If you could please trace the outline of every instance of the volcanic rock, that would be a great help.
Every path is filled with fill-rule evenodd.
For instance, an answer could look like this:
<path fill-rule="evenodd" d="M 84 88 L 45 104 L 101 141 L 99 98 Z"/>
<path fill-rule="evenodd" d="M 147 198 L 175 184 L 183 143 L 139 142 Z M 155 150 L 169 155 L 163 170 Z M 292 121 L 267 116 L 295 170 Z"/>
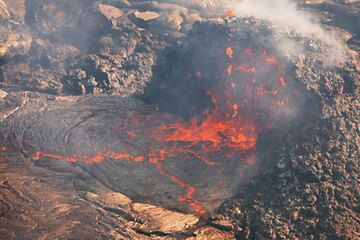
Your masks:
<path fill-rule="evenodd" d="M 123 16 L 124 14 L 124 12 L 120 9 L 110 5 L 103 4 L 99 4 L 99 10 L 106 18 L 112 22 L 113 26 L 116 26 L 117 24 L 117 19 Z"/>
<path fill-rule="evenodd" d="M 100 39 L 100 46 L 99 53 L 94 53 L 80 59 L 68 68 L 70 74 L 65 78 L 68 85 L 68 89 L 74 89 L 74 82 L 79 82 L 84 84 L 87 93 L 93 93 L 98 89 L 102 92 L 113 94 L 120 94 L 123 96 L 129 96 L 135 93 L 140 93 L 152 76 L 152 66 L 154 65 L 156 57 L 155 52 L 155 48 L 153 45 L 156 40 L 152 38 L 149 34 L 137 31 L 133 31 L 130 27 L 123 27 L 129 30 L 125 32 L 115 32 Z M 76 73 L 83 72 L 86 74 L 81 76 Z"/>
<path fill-rule="evenodd" d="M 189 240 L 208 240 L 227 239 L 234 239 L 234 235 L 231 233 L 226 232 L 222 232 L 219 230 L 215 228 L 211 227 L 205 227 L 200 229 L 195 232 L 194 233 L 195 236 L 186 239 Z"/>
<path fill-rule="evenodd" d="M 136 18 L 141 19 L 145 21 L 147 21 L 155 19 L 161 16 L 159 14 L 155 12 L 151 12 L 149 11 L 143 12 L 135 11 L 134 14 Z"/>
<path fill-rule="evenodd" d="M 358 1 L 299 1 L 301 10 L 310 10 L 320 18 L 322 24 L 347 43 L 340 43 L 342 56 L 333 53 L 334 47 L 308 35 L 286 30 L 276 32 L 270 22 L 252 18 L 225 17 L 225 10 L 213 14 L 214 6 L 221 6 L 224 1 L 200 0 L 182 1 L 174 0 L 140 1 L 0 0 L 0 202 L 0 238 L 11 239 L 295 239 L 359 239 L 359 164 L 359 127 L 360 32 L 358 22 L 360 12 Z M 214 116 L 237 117 L 245 112 L 254 125 L 261 126 L 243 151 L 232 152 L 234 137 L 210 124 L 206 131 L 223 147 L 219 150 L 203 135 L 202 141 L 191 141 Z M 249 126 L 241 125 L 245 138 L 253 132 Z M 297 43 L 286 50 L 279 48 L 289 40 Z M 237 121 L 231 122 L 234 129 L 240 129 Z M 219 16 L 205 21 L 204 15 Z M 221 126 L 227 126 L 222 119 L 216 118 Z"/>
<path fill-rule="evenodd" d="M 23 55 L 27 54 L 30 49 L 32 43 L 32 39 L 31 35 L 28 34 L 25 29 L 14 27 L 15 28 L 10 27 L 10 28 L 4 26 L 0 26 L 1 28 L 1 36 L 0 58 L 4 59 L 5 58 L 11 58 L 14 56 L 19 55 Z"/>
<path fill-rule="evenodd" d="M 1 2 L 5 2 L 1 4 L 3 5 L 5 3 L 14 18 L 14 20 L 18 21 L 21 23 L 25 23 L 26 8 L 25 1 L 26 0 L 6 0 Z"/>
<path fill-rule="evenodd" d="M 7 5 L 5 1 L 1 1 L 0 4 L 0 16 L 2 20 L 7 19 L 10 17 L 10 12 Z"/>
<path fill-rule="evenodd" d="M 185 232 L 194 227 L 199 220 L 199 218 L 195 216 L 190 214 L 186 214 L 178 213 L 164 209 L 155 206 L 144 204 L 137 203 L 132 206 L 134 211 L 139 213 L 141 215 L 146 215 L 139 218 L 142 219 L 150 219 L 143 224 L 139 228 L 143 233 L 150 234 L 160 232 L 167 234 L 179 232 Z"/>
<path fill-rule="evenodd" d="M 195 8 L 206 9 L 211 8 L 215 6 L 217 6 L 222 3 L 221 2 L 220 0 L 191 0 L 187 1 L 169 0 L 171 1 L 164 0 L 160 0 L 157 2 L 164 2 L 168 3 L 179 4 L 182 6 L 184 6 L 190 8 Z"/>
<path fill-rule="evenodd" d="M 7 93 L 1 90 L 0 91 L 0 98 L 1 100 L 5 98 L 7 95 Z"/>
<path fill-rule="evenodd" d="M 103 4 L 99 4 L 99 9 L 102 14 L 109 19 L 116 19 L 122 16 L 123 15 L 123 11 L 121 11 L 121 9 L 115 7 L 110 5 Z"/>

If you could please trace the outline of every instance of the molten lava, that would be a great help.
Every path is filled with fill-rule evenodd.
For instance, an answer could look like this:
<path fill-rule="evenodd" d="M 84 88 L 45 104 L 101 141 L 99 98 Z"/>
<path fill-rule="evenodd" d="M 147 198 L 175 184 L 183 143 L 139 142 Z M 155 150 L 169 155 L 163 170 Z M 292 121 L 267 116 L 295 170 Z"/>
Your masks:
<path fill-rule="evenodd" d="M 233 58 L 233 49 L 230 47 L 229 46 L 226 50 L 226 54 L 229 58 Z"/>
<path fill-rule="evenodd" d="M 234 17 L 235 16 L 234 12 L 230 9 L 226 11 L 226 16 L 229 17 Z"/>
<path fill-rule="evenodd" d="M 188 205 L 198 214 L 204 214 L 206 211 L 195 197 L 197 190 L 194 186 L 174 174 L 165 168 L 163 162 L 170 158 L 179 158 L 186 157 L 214 167 L 224 167 L 226 162 L 230 159 L 236 159 L 244 162 L 250 166 L 255 166 L 255 148 L 258 134 L 262 131 L 271 127 L 273 123 L 263 120 L 259 120 L 257 116 L 270 113 L 275 109 L 286 105 L 286 99 L 284 93 L 287 82 L 284 71 L 277 58 L 262 50 L 254 50 L 249 47 L 243 48 L 235 46 L 224 48 L 224 53 L 228 60 L 227 66 L 220 81 L 210 88 L 205 89 L 213 106 L 206 110 L 199 116 L 195 116 L 189 121 L 176 119 L 143 126 L 151 129 L 151 136 L 154 140 L 153 144 L 137 156 L 124 151 L 117 151 L 106 149 L 90 156 L 86 154 L 74 154 L 70 156 L 63 156 L 38 150 L 32 160 L 39 160 L 43 157 L 62 160 L 71 163 L 75 163 L 81 161 L 87 164 L 99 164 L 107 159 L 134 161 L 139 164 L 146 162 L 154 165 L 158 171 L 186 190 L 185 193 L 177 198 Z M 157 117 L 156 113 L 148 115 L 134 114 L 130 117 L 133 122 L 149 121 Z M 141 138 L 141 129 L 135 129 L 125 132 L 130 142 Z M 206 81 L 203 70 L 197 70 L 193 75 L 200 81 Z M 123 130 L 120 126 L 115 132 L 120 134 Z M 232 16 L 233 12 L 228 12 L 228 16 Z M 264 107 L 254 107 L 260 104 Z M 7 149 L 3 146 L 0 150 Z M 110 185 L 109 181 L 105 182 Z"/>
<path fill-rule="evenodd" d="M 193 146 L 198 144 L 202 144 L 202 150 L 215 151 L 223 147 L 227 147 L 230 149 L 235 149 L 238 151 L 246 151 L 253 148 L 256 143 L 256 127 L 250 123 L 236 119 L 234 115 L 226 117 L 222 115 L 220 109 L 216 108 L 214 112 L 206 116 L 202 122 L 198 123 L 196 118 L 193 118 L 188 124 L 180 121 L 176 123 L 161 126 L 158 128 L 158 132 L 172 130 L 172 132 L 157 140 L 161 141 L 186 142 Z M 232 106 L 234 113 L 238 110 L 238 106 L 235 102 Z M 207 143 L 208 147 L 204 147 Z"/>

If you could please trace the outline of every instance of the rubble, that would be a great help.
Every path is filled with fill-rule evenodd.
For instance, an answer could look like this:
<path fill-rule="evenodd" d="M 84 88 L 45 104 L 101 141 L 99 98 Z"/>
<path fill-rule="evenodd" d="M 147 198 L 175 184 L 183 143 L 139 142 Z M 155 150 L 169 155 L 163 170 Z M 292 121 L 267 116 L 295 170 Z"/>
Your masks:
<path fill-rule="evenodd" d="M 194 235 L 196 236 L 187 238 L 187 240 L 208 240 L 227 239 L 234 239 L 234 235 L 232 233 L 226 232 L 222 232 L 215 228 L 211 227 L 204 227 L 202 228 L 201 228 L 194 233 Z"/>
<path fill-rule="evenodd" d="M 110 5 L 103 4 L 99 4 L 98 7 L 100 12 L 110 21 L 111 21 L 113 26 L 116 26 L 117 24 L 117 20 L 124 15 L 124 12 L 120 9 Z"/>

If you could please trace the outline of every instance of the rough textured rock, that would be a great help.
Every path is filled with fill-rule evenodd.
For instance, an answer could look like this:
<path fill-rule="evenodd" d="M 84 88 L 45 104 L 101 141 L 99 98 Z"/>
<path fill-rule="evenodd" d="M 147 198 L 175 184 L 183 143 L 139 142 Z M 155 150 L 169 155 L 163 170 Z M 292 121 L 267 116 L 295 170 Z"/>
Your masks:
<path fill-rule="evenodd" d="M 160 208 L 155 206 L 143 204 L 133 204 L 133 210 L 141 215 L 146 215 L 148 219 L 152 219 L 150 221 L 146 222 L 139 227 L 140 230 L 147 234 L 157 233 L 155 232 L 159 231 L 166 234 L 177 232 L 186 231 L 194 227 L 199 220 L 199 218 L 192 215 L 186 214 L 178 213 Z"/>
<path fill-rule="evenodd" d="M 152 68 L 157 56 L 157 52 L 170 43 L 174 41 L 191 27 L 194 21 L 200 19 L 199 12 L 174 4 L 160 3 L 154 2 L 102 1 L 60 1 L 54 0 L 42 1 L 34 0 L 26 2 L 20 1 L 0 1 L 0 15 L 4 22 L 0 26 L 0 40 L 2 44 L 0 51 L 1 60 L 4 64 L 1 70 L 4 80 L 0 83 L 3 87 L 13 90 L 33 90 L 60 95 L 96 93 L 115 94 L 125 96 L 141 93 L 145 86 L 152 76 Z"/>
<path fill-rule="evenodd" d="M 124 14 L 124 12 L 120 9 L 110 5 L 103 4 L 99 4 L 98 6 L 99 10 L 106 18 L 112 22 L 113 26 L 116 26 L 118 18 L 122 17 Z"/>
<path fill-rule="evenodd" d="M 2 60 L 5 64 L 2 68 L 3 81 L 2 86 L 9 89 L 24 90 L 32 89 L 37 91 L 63 95 L 70 94 L 103 93 L 118 94 L 125 96 L 140 92 L 152 75 L 152 66 L 156 59 L 155 52 L 164 44 L 148 33 L 141 30 L 128 19 L 128 9 L 95 2 L 89 5 L 86 1 L 79 1 L 75 3 L 71 1 L 33 1 L 27 5 L 27 19 L 29 26 L 25 27 L 21 22 L 14 24 L 16 18 L 11 13 L 7 4 L 3 4 L 3 12 L 6 24 L 1 25 L 1 37 L 2 45 L 0 52 Z"/>
<path fill-rule="evenodd" d="M 1 39 L 0 58 L 4 59 L 7 58 L 11 58 L 16 55 L 23 55 L 27 54 L 30 49 L 32 41 L 32 39 L 25 29 L 23 29 L 20 27 L 5 26 L 1 26 Z"/>
<path fill-rule="evenodd" d="M 205 227 L 201 228 L 195 232 L 194 233 L 195 236 L 186 239 L 189 240 L 208 240 L 227 239 L 233 239 L 233 234 L 227 232 L 223 232 L 215 228 L 211 227 Z"/>
<path fill-rule="evenodd" d="M 274 155 L 270 154 L 269 157 L 278 160 L 262 166 L 262 177 L 251 183 L 236 199 L 232 205 L 227 207 L 230 218 L 236 218 L 239 238 L 261 238 L 284 239 L 324 239 L 335 238 L 346 239 L 357 238 L 359 234 L 359 223 L 358 200 L 360 190 L 357 183 L 359 169 L 357 164 L 359 153 L 359 110 L 358 106 L 359 90 L 359 85 L 356 80 L 359 76 L 359 67 L 358 56 L 356 53 L 353 62 L 337 68 L 320 65 L 308 59 L 303 59 L 297 64 L 296 69 L 298 80 L 304 82 L 309 90 L 313 91 L 319 97 L 322 109 L 317 119 L 303 127 L 299 133 L 289 138 L 285 135 L 273 138 L 273 143 L 269 145 Z M 312 62 L 308 67 L 304 68 L 302 64 Z M 325 71 L 325 75 L 320 77 L 319 71 Z"/>
<path fill-rule="evenodd" d="M 159 14 L 155 12 L 151 12 L 149 11 L 143 12 L 135 11 L 134 13 L 135 17 L 143 20 L 146 21 L 152 20 L 157 18 L 161 16 Z"/>
<path fill-rule="evenodd" d="M 94 179 L 85 171 L 79 167 L 71 167 L 65 164 L 57 165 L 62 171 L 51 170 L 30 164 L 19 152 L 0 152 L 0 176 L 0 229 L 1 239 L 51 239 L 58 238 L 87 239 L 92 238 L 105 239 L 183 239 L 190 236 L 199 227 L 195 225 L 199 219 L 194 215 L 177 213 L 154 206 L 134 202 L 127 197 L 117 192 L 112 191 Z M 210 236 L 217 236 L 221 234 L 231 237 L 229 233 L 213 230 Z"/>

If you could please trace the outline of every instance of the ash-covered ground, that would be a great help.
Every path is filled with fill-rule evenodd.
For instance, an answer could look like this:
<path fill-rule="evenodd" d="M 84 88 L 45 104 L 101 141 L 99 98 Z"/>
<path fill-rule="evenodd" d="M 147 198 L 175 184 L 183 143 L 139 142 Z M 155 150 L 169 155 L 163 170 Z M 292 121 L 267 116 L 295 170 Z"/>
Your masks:
<path fill-rule="evenodd" d="M 360 4 L 356 1 L 299 1 L 295 9 L 292 3 L 270 7 L 258 1 L 240 1 L 239 5 L 210 0 L 172 1 L 109 0 L 105 1 L 35 0 L 0 0 L 0 239 L 360 239 L 359 173 L 360 127 L 359 105 L 360 65 Z M 298 9 L 311 14 L 319 23 L 304 17 Z"/>

